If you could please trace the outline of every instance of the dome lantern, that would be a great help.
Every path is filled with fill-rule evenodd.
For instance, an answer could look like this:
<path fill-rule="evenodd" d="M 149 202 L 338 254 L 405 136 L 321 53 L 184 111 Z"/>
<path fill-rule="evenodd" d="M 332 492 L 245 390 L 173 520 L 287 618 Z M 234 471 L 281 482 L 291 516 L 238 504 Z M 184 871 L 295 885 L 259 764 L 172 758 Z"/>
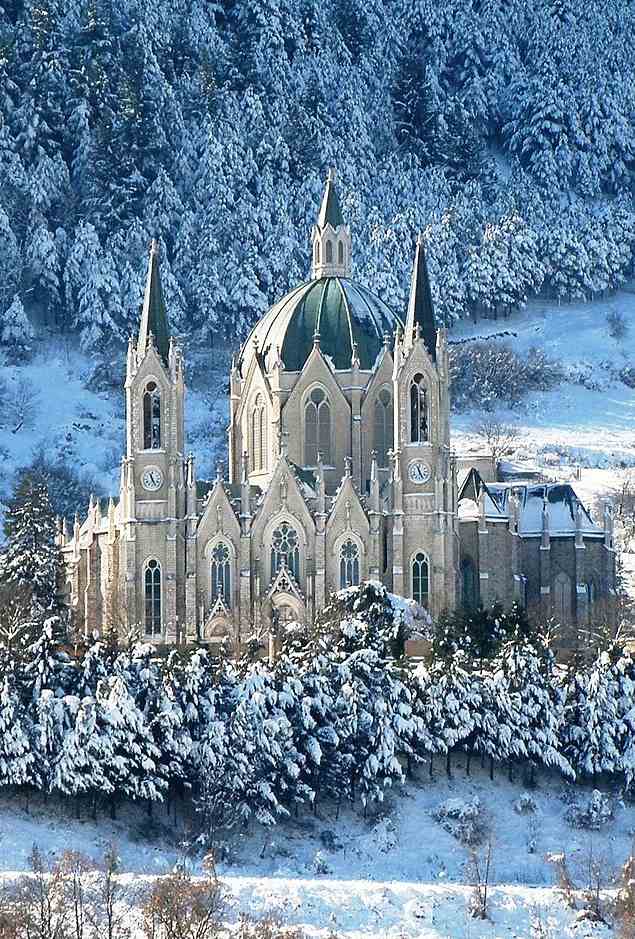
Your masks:
<path fill-rule="evenodd" d="M 336 172 L 332 168 L 328 171 L 324 193 L 316 225 L 312 228 L 312 279 L 337 276 L 349 278 L 351 263 L 351 236 L 349 227 L 344 221 L 335 184 Z"/>

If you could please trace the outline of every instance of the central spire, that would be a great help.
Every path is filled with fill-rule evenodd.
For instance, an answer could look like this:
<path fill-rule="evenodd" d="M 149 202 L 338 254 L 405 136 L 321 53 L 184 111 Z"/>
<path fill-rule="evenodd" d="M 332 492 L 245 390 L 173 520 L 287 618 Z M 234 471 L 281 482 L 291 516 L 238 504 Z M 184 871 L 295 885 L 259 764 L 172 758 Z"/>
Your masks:
<path fill-rule="evenodd" d="M 312 279 L 335 276 L 350 277 L 351 249 L 351 238 L 349 226 L 345 225 L 335 184 L 336 174 L 332 167 L 328 172 L 322 201 L 316 224 L 312 231 Z"/>
<path fill-rule="evenodd" d="M 161 286 L 159 271 L 159 247 L 157 239 L 152 239 L 151 243 L 147 278 L 137 345 L 138 354 L 143 356 L 146 352 L 152 334 L 154 345 L 167 366 L 169 353 L 169 328 L 166 309 Z"/>

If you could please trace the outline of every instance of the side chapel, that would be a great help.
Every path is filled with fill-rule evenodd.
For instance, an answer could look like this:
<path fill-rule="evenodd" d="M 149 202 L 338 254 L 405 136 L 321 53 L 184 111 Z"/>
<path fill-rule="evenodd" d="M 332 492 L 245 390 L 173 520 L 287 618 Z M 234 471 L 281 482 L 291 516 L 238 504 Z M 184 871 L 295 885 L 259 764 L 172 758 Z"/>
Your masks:
<path fill-rule="evenodd" d="M 402 318 L 352 276 L 352 237 L 343 215 L 331 170 L 312 234 L 311 277 L 272 306 L 254 327 L 230 369 L 229 479 L 218 473 L 214 482 L 197 481 L 194 457 L 186 452 L 184 417 L 185 378 L 182 349 L 171 336 L 160 282 L 158 245 L 153 241 L 138 337 L 129 341 L 126 376 L 126 453 L 122 459 L 119 495 L 105 506 L 91 498 L 87 517 L 59 530 L 72 608 L 85 631 L 134 626 L 155 642 L 224 642 L 237 649 L 250 634 L 265 635 L 287 622 L 312 620 L 332 592 L 367 579 L 381 580 L 393 592 L 413 598 L 435 616 L 445 609 L 518 601 L 536 615 L 556 617 L 564 626 L 579 626 L 606 615 L 614 591 L 615 559 L 610 511 L 597 525 L 568 484 L 498 483 L 470 467 L 460 480 L 449 434 L 450 385 L 447 332 L 436 324 L 422 238 L 416 244 L 408 307 Z"/>

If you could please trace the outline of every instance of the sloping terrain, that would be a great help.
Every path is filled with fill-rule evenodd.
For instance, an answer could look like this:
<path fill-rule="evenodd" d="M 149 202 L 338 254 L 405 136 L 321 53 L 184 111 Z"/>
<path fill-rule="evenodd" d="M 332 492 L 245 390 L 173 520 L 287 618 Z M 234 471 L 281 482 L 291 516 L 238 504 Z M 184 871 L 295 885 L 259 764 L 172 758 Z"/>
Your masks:
<path fill-rule="evenodd" d="M 321 807 L 318 819 L 309 813 L 267 832 L 233 833 L 222 846 L 230 861 L 219 861 L 218 872 L 231 898 L 227 918 L 233 922 L 241 911 L 258 917 L 277 910 L 288 923 L 301 926 L 309 937 L 326 936 L 332 927 L 342 937 L 430 939 L 491 937 L 578 936 L 598 937 L 613 934 L 607 929 L 586 924 L 570 929 L 578 913 L 568 909 L 555 885 L 554 865 L 546 858 L 564 853 L 576 887 L 578 908 L 585 908 L 582 893 L 589 885 L 589 872 L 599 865 L 603 896 L 608 900 L 613 878 L 630 851 L 635 820 L 635 807 L 613 799 L 614 818 L 597 832 L 574 828 L 564 819 L 574 798 L 582 805 L 590 799 L 590 789 L 572 788 L 555 778 L 541 780 L 539 787 L 528 794 L 520 784 L 510 784 L 500 772 L 492 782 L 477 766 L 468 780 L 461 759 L 456 759 L 455 778 L 448 781 L 440 765 L 433 781 L 422 769 L 421 781 L 388 793 L 380 814 L 364 819 L 361 813 L 344 810 L 337 821 L 334 807 Z M 126 812 L 120 821 L 80 822 L 63 818 L 50 806 L 32 806 L 29 815 L 4 800 L 0 812 L 0 865 L 5 877 L 26 869 L 33 843 L 57 856 L 70 847 L 98 860 L 108 842 L 115 842 L 126 882 L 139 888 L 183 861 L 182 830 L 175 831 L 158 808 L 150 824 L 142 810 Z M 488 921 L 480 922 L 468 914 L 474 876 L 469 851 L 433 815 L 446 800 L 479 805 L 480 844 L 473 849 L 481 859 L 490 840 L 492 847 L 491 890 Z M 200 855 L 190 853 L 188 862 L 195 876 L 200 874 Z M 536 931 L 540 920 L 545 932 Z"/>

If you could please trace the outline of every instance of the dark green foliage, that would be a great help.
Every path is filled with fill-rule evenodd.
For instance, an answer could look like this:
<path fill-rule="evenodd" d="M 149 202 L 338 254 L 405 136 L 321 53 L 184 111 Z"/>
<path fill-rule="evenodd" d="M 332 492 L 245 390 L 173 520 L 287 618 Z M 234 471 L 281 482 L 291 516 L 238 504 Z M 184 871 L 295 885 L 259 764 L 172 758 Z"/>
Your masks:
<path fill-rule="evenodd" d="M 482 606 L 473 611 L 460 610 L 442 614 L 434 628 L 433 639 L 434 654 L 443 659 L 450 659 L 459 651 L 476 663 L 482 663 L 494 659 L 505 642 L 512 639 L 521 641 L 536 637 L 536 628 L 529 622 L 525 610 L 516 605 L 507 611 L 498 603 L 486 610 Z"/>
<path fill-rule="evenodd" d="M 0 577 L 3 583 L 18 588 L 27 588 L 31 593 L 34 609 L 40 613 L 59 613 L 62 609 L 59 591 L 62 567 L 61 551 L 56 543 L 57 522 L 51 506 L 46 485 L 41 476 L 25 470 L 19 477 L 14 496 L 7 501 L 4 528 L 6 545 L 0 557 Z"/>
<path fill-rule="evenodd" d="M 337 650 L 345 656 L 364 649 L 372 650 L 382 658 L 393 657 L 397 658 L 403 654 L 405 640 L 408 636 L 407 623 L 404 607 L 400 606 L 398 598 L 377 581 L 368 581 L 357 587 L 340 591 L 320 615 L 315 634 L 323 649 Z"/>
<path fill-rule="evenodd" d="M 627 1 L 529 5 L 523 0 L 413 4 L 404 0 L 305 0 L 211 4 L 202 0 L 160 0 L 143 8 L 129 0 L 82 0 L 72 5 L 46 0 L 0 7 L 0 94 L 4 119 L 0 131 L 0 321 L 26 356 L 21 306 L 32 323 L 76 333 L 90 354 L 126 337 L 137 324 L 149 238 L 156 234 L 162 243 L 161 275 L 174 331 L 200 337 L 242 338 L 258 313 L 308 274 L 307 231 L 315 218 L 325 167 L 335 163 L 341 174 L 344 215 L 355 229 L 355 267 L 389 304 L 403 310 L 415 232 L 445 219 L 453 254 L 441 242 L 433 289 L 441 320 L 449 323 L 469 311 L 516 308 L 544 287 L 561 298 L 589 295 L 620 284 L 632 272 L 635 216 L 629 201 L 635 163 L 633 58 L 630 39 L 635 31 L 635 11 Z M 524 223 L 507 232 L 506 221 L 514 214 Z"/>

